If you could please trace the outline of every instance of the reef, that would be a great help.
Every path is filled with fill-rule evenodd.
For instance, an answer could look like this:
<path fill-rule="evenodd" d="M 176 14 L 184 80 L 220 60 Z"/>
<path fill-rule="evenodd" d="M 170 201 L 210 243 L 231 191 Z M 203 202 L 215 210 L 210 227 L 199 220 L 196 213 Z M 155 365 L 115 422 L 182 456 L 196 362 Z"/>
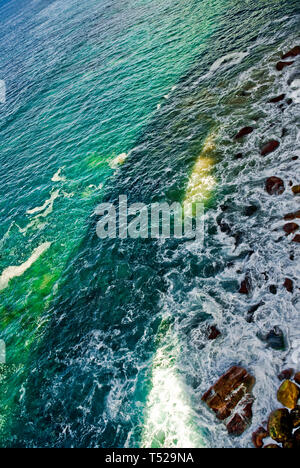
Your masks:
<path fill-rule="evenodd" d="M 281 385 L 278 390 L 277 397 L 278 402 L 282 404 L 285 408 L 280 408 L 275 410 L 270 414 L 267 426 L 267 429 L 262 426 L 252 434 L 252 441 L 255 448 L 291 448 L 295 449 L 300 448 L 300 406 L 298 406 L 300 395 L 300 388 L 296 383 L 291 380 L 294 375 L 294 381 L 299 382 L 299 373 L 295 373 L 293 369 L 286 369 L 277 377 L 282 381 L 285 377 L 289 377 Z M 277 444 L 272 443 L 264 446 L 264 440 L 269 438 L 273 439 Z"/>

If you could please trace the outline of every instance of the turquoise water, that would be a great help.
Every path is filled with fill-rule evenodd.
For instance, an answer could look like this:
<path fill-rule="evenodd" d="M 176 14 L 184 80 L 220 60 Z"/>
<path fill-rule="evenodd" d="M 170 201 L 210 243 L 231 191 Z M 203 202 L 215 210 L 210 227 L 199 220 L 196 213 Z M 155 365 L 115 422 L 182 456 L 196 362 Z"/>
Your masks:
<path fill-rule="evenodd" d="M 233 210 L 245 203 L 266 203 L 260 190 L 263 175 L 275 169 L 293 175 L 296 169 L 287 165 L 285 153 L 294 151 L 293 138 L 287 139 L 280 160 L 257 161 L 255 150 L 266 134 L 281 135 L 283 126 L 296 138 L 297 99 L 292 107 L 277 115 L 264 104 L 268 96 L 286 90 L 296 72 L 296 64 L 278 79 L 273 66 L 281 51 L 296 44 L 300 12 L 296 1 L 261 1 L 254 5 L 247 1 L 100 1 L 78 2 L 10 1 L 0 2 L 1 39 L 0 71 L 7 88 L 7 104 L 0 104 L 0 154 L 2 187 L 0 197 L 0 288 L 1 336 L 7 347 L 7 366 L 2 366 L 0 419 L 2 446 L 104 447 L 249 445 L 249 436 L 233 442 L 200 404 L 201 394 L 220 372 L 236 362 L 252 367 L 256 375 L 267 374 L 256 387 L 270 399 L 260 401 L 256 411 L 259 419 L 272 400 L 272 377 L 282 360 L 288 360 L 293 350 L 294 317 L 279 318 L 278 305 L 273 320 L 286 323 L 290 349 L 282 357 L 266 348 L 243 318 L 247 307 L 236 295 L 240 272 L 268 262 L 263 233 L 246 238 L 254 224 Z M 209 134 L 216 140 L 213 175 L 217 183 L 207 203 L 206 243 L 204 253 L 181 242 L 125 241 L 101 241 L 96 237 L 94 209 L 101 200 L 116 200 L 119 194 L 127 194 L 130 201 L 183 200 L 195 163 Z M 231 140 L 237 128 L 250 121 L 260 130 L 242 149 L 249 157 L 241 163 L 231 160 L 236 147 Z M 230 223 L 243 240 L 237 249 L 217 231 L 220 203 L 231 203 Z M 203 329 L 214 320 L 225 333 L 221 341 L 204 345 Z M 114 160 L 121 154 L 128 155 L 124 164 L 117 169 Z M 253 301 L 266 297 L 264 286 L 259 286 Z M 258 327 L 264 328 L 272 316 L 266 312 Z M 250 249 L 258 252 L 256 262 L 248 258 Z M 288 309 L 288 298 L 281 298 L 282 308 Z M 282 247 L 278 253 L 278 262 L 284 257 Z M 170 382 L 175 391 L 168 395 Z M 227 266 L 235 261 L 235 269 Z"/>

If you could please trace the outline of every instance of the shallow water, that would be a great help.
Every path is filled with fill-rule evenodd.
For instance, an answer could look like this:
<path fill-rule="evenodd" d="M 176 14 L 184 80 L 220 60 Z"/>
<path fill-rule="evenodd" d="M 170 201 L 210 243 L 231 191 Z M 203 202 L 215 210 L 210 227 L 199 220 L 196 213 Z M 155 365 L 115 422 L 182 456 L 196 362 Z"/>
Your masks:
<path fill-rule="evenodd" d="M 3 446 L 109 447 L 164 446 L 250 446 L 250 429 L 239 439 L 232 439 L 201 403 L 201 394 L 232 364 L 242 364 L 256 375 L 254 425 L 261 424 L 275 404 L 276 376 L 283 366 L 297 366 L 299 359 L 299 294 L 291 295 L 282 288 L 285 276 L 298 281 L 297 247 L 282 235 L 283 215 L 298 209 L 297 200 L 288 189 L 283 197 L 269 197 L 263 189 L 266 177 L 276 175 L 298 184 L 299 162 L 291 159 L 299 154 L 299 79 L 299 61 L 280 74 L 274 68 L 282 53 L 298 43 L 299 7 L 296 1 L 261 1 L 259 5 L 246 1 L 165 1 L 89 2 L 89 6 L 71 0 L 47 2 L 2 2 L 0 12 L 3 33 L 0 69 L 7 86 L 7 103 L 0 106 L 0 151 L 2 186 L 0 197 L 0 256 L 1 334 L 7 345 L 7 366 L 2 366 L 1 437 Z M 130 202 L 179 201 L 196 197 L 205 200 L 205 247 L 180 241 L 155 242 L 151 240 L 101 241 L 96 237 L 94 209 L 101 200 L 117 200 L 120 194 L 127 194 Z M 284 330 L 287 344 L 285 352 L 270 349 L 260 337 L 277 324 Z M 275 137 L 281 141 L 280 150 L 262 159 L 259 150 L 263 142 Z M 248 272 L 256 288 L 247 300 L 238 293 L 239 284 Z M 222 338 L 208 344 L 204 333 L 210 323 L 222 330 Z M 294 102 L 281 108 L 266 102 L 283 91 Z M 256 130 L 240 144 L 232 137 L 245 125 L 252 125 Z M 246 321 L 248 309 L 261 302 L 253 324 Z M 254 204 L 259 208 L 253 217 L 245 216 L 244 207 Z M 230 226 L 230 236 L 220 230 L 221 220 Z M 279 287 L 276 297 L 268 289 L 275 283 Z M 237 153 L 243 153 L 243 159 L 234 159 Z M 202 166 L 203 155 L 210 166 Z M 294 250 L 295 262 L 289 259 Z"/>

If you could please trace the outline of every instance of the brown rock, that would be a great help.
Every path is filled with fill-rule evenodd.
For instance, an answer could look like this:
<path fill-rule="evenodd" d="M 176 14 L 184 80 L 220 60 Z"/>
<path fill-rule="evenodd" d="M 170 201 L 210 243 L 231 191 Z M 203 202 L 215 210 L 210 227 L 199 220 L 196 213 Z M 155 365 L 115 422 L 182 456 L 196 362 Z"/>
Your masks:
<path fill-rule="evenodd" d="M 300 55 L 300 46 L 296 46 L 288 52 L 282 56 L 283 61 L 284 60 L 288 58 L 297 57 L 295 56 Z"/>
<path fill-rule="evenodd" d="M 296 407 L 298 400 L 300 396 L 300 390 L 298 386 L 294 383 L 289 380 L 285 380 L 282 384 L 278 391 L 277 396 L 278 401 L 284 406 L 290 409 L 294 409 Z"/>
<path fill-rule="evenodd" d="M 288 221 L 291 220 L 300 219 L 300 210 L 294 213 L 290 213 L 286 215 L 285 214 L 284 220 Z"/>
<path fill-rule="evenodd" d="M 270 435 L 272 439 L 278 442 L 285 442 L 291 439 L 292 433 L 292 423 L 288 409 L 278 409 L 271 413 L 268 424 L 268 430 Z"/>
<path fill-rule="evenodd" d="M 255 383 L 255 378 L 249 374 L 246 370 L 240 367 L 232 367 L 227 373 L 223 375 L 209 391 L 205 393 L 202 399 L 208 406 L 208 407 L 214 411 L 218 419 L 223 420 L 229 418 L 236 407 L 244 402 L 244 410 L 251 400 L 251 393 Z"/>
<path fill-rule="evenodd" d="M 240 413 L 236 413 L 232 420 L 228 423 L 227 428 L 228 432 L 230 435 L 239 436 L 245 431 L 252 421 L 253 415 L 252 407 L 253 407 L 254 400 L 251 396 L 247 397 L 245 401 L 245 405 L 243 409 Z"/>
<path fill-rule="evenodd" d="M 280 102 L 285 99 L 286 95 L 287 94 L 283 94 L 279 96 L 271 99 L 269 102 L 270 103 L 275 103 L 273 104 Z"/>
<path fill-rule="evenodd" d="M 295 236 L 293 240 L 293 242 L 298 243 L 300 243 L 300 235 L 299 234 Z"/>
<path fill-rule="evenodd" d="M 279 61 L 276 66 L 276 68 L 278 71 L 282 71 L 285 68 L 294 64 L 294 61 L 286 62 Z"/>
<path fill-rule="evenodd" d="M 296 374 L 294 378 L 295 382 L 300 385 L 300 372 L 296 373 Z"/>
<path fill-rule="evenodd" d="M 294 194 L 295 195 L 296 195 L 300 194 L 300 185 L 297 185 L 293 187 L 292 190 Z"/>
<path fill-rule="evenodd" d="M 290 293 L 293 293 L 294 291 L 294 284 L 292 280 L 288 278 L 286 278 L 284 284 L 285 289 Z M 291 377 L 286 377 L 289 378 Z"/>
<path fill-rule="evenodd" d="M 264 156 L 273 152 L 280 146 L 280 144 L 279 142 L 275 140 L 271 140 L 271 141 L 267 143 L 262 147 L 261 151 L 261 155 Z"/>
<path fill-rule="evenodd" d="M 277 177 L 272 177 L 266 180 L 266 190 L 269 194 L 270 195 L 281 195 L 284 193 L 285 189 L 285 185 L 282 179 L 281 179 Z"/>
<path fill-rule="evenodd" d="M 250 134 L 254 131 L 254 128 L 252 127 L 244 127 L 244 128 L 239 131 L 239 132 L 235 137 L 235 139 L 240 139 Z"/>
<path fill-rule="evenodd" d="M 287 235 L 293 234 L 299 230 L 299 225 L 295 223 L 286 223 L 288 224 L 284 225 L 283 229 Z"/>
<path fill-rule="evenodd" d="M 282 372 L 278 377 L 280 381 L 285 381 L 283 380 L 291 379 L 293 377 L 294 373 L 294 369 L 287 369 L 283 371 Z"/>
<path fill-rule="evenodd" d="M 221 333 L 217 328 L 216 326 L 211 326 L 209 330 L 209 334 L 208 339 L 210 340 L 214 340 L 218 338 L 221 334 Z"/>
<path fill-rule="evenodd" d="M 265 438 L 269 437 L 269 435 L 267 431 L 262 427 L 260 427 L 257 431 L 253 433 L 252 438 L 252 439 L 254 445 L 257 449 L 262 448 L 264 444 L 263 441 Z"/>
<path fill-rule="evenodd" d="M 297 407 L 293 409 L 290 414 L 291 414 L 292 423 L 294 428 L 296 429 L 296 428 L 300 427 L 300 406 L 295 406 Z"/>

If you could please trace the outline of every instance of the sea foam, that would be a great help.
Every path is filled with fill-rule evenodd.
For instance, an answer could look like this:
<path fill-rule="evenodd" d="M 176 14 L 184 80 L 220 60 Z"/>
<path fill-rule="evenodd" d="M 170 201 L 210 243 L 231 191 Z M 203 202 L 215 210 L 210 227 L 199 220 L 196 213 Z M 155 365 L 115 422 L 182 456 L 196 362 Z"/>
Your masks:
<path fill-rule="evenodd" d="M 48 250 L 51 245 L 51 242 L 45 242 L 35 249 L 31 256 L 27 261 L 22 264 L 18 266 L 10 266 L 4 270 L 0 278 L 0 291 L 4 290 L 8 286 L 11 279 L 22 276 L 40 257 L 44 252 Z"/>

